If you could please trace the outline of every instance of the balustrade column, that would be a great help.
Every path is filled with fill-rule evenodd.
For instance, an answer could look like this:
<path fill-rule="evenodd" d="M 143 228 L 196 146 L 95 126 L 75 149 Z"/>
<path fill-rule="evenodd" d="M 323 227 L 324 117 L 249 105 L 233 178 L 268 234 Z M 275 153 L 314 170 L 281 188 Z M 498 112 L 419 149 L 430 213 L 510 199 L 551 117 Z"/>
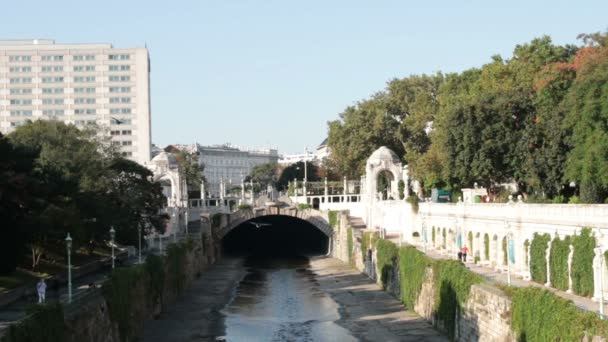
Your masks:
<path fill-rule="evenodd" d="M 548 287 L 552 286 L 551 285 L 550 268 L 550 257 L 552 240 L 549 240 L 548 244 L 547 242 L 546 257 L 546 277 L 547 281 L 544 285 Z"/>
<path fill-rule="evenodd" d="M 572 262 L 573 258 L 574 248 L 572 244 L 570 244 L 569 247 L 569 251 L 567 263 L 568 267 L 568 288 L 566 292 L 568 293 L 572 293 L 572 285 L 573 287 L 572 280 Z"/>

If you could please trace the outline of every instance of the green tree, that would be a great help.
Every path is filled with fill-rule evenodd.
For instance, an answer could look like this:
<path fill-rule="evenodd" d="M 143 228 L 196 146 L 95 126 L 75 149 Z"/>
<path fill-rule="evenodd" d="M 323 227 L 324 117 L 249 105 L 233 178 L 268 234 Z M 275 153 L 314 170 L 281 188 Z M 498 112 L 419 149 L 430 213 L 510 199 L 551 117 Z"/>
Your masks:
<path fill-rule="evenodd" d="M 259 184 L 262 189 L 266 189 L 268 185 L 276 186 L 278 179 L 277 173 L 278 171 L 278 163 L 264 163 L 253 167 L 249 175 L 245 179 L 246 182 L 252 181 Z"/>
<path fill-rule="evenodd" d="M 305 162 L 297 162 L 283 169 L 279 178 L 277 182 L 277 186 L 278 190 L 283 191 L 287 189 L 289 183 L 296 179 L 300 182 L 304 179 L 305 173 L 305 166 L 307 169 L 307 177 L 309 182 L 315 182 L 320 180 L 318 173 L 318 167 L 315 163 L 311 162 L 303 163 Z"/>

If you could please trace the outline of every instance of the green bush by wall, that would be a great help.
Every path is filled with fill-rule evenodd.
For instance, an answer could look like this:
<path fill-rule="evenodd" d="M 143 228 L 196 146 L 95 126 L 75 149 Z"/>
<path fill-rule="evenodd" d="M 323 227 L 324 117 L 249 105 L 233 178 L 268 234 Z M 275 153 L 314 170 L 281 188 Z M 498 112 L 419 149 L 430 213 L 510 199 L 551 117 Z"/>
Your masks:
<path fill-rule="evenodd" d="M 436 300 L 435 304 L 436 316 L 443 324 L 443 327 L 450 340 L 453 340 L 455 335 L 456 318 L 468 296 L 472 285 L 483 281 L 481 277 L 467 269 L 461 262 L 454 260 L 435 260 L 433 263 L 433 269 L 434 281 L 436 292 Z"/>
<path fill-rule="evenodd" d="M 580 233 L 580 234 L 573 237 L 572 242 L 574 249 L 572 264 L 572 275 L 573 289 L 574 293 L 584 296 L 591 296 L 593 293 L 593 269 L 594 249 L 596 246 L 596 240 L 589 228 L 584 228 Z"/>
<path fill-rule="evenodd" d="M 407 197 L 406 201 L 411 204 L 412 211 L 415 213 L 418 213 L 419 209 L 419 199 L 417 195 L 413 194 Z"/>
<path fill-rule="evenodd" d="M 398 256 L 398 248 L 393 242 L 383 239 L 379 239 L 376 244 L 377 254 L 377 265 L 380 275 L 381 283 L 384 289 L 386 289 L 387 282 L 391 275 L 393 271 L 393 267 Z"/>
<path fill-rule="evenodd" d="M 361 249 L 362 261 L 365 262 L 368 254 L 368 250 L 372 247 L 370 243 L 371 243 L 371 239 L 372 233 L 370 232 L 364 232 L 362 233 L 361 242 Z"/>
<path fill-rule="evenodd" d="M 399 199 L 402 200 L 404 199 L 405 195 L 405 183 L 403 180 L 399 180 L 398 183 L 398 189 Z"/>
<path fill-rule="evenodd" d="M 446 230 L 447 229 L 443 228 L 442 233 L 442 248 L 445 249 L 446 249 Z"/>
<path fill-rule="evenodd" d="M 608 322 L 600 320 L 594 313 L 583 313 L 576 309 L 572 302 L 555 295 L 548 291 L 535 287 L 526 287 L 524 288 L 510 288 L 508 292 L 512 298 L 512 326 L 518 341 L 536 342 L 555 341 L 582 341 L 585 334 L 605 336 L 608 330 Z"/>
<path fill-rule="evenodd" d="M 400 276 L 400 290 L 401 300 L 408 309 L 413 310 L 414 306 L 419 295 L 426 275 L 426 271 L 432 261 L 425 255 L 417 250 L 413 247 L 401 247 L 398 251 L 399 268 Z"/>
<path fill-rule="evenodd" d="M 186 254 L 187 250 L 187 245 L 182 243 L 177 244 L 171 244 L 167 247 L 166 256 L 166 260 L 168 267 L 170 271 L 168 275 L 169 277 L 172 292 L 178 294 L 182 292 L 184 288 L 186 276 L 185 272 Z"/>
<path fill-rule="evenodd" d="M 551 238 L 549 234 L 542 234 L 534 233 L 532 242 L 530 248 L 530 265 L 531 277 L 534 281 L 545 284 L 547 280 L 546 271 L 547 273 L 546 253 L 547 245 Z"/>
<path fill-rule="evenodd" d="M 123 268 L 117 268 L 113 270 L 110 277 L 103 285 L 103 294 L 108 305 L 110 317 L 113 322 L 117 323 L 120 336 L 123 341 L 132 341 L 136 334 L 135 329 L 132 325 L 133 300 L 136 290 L 144 277 L 147 276 L 144 267 L 138 265 L 133 267 Z"/>
<path fill-rule="evenodd" d="M 436 230 L 434 226 L 432 228 L 432 240 L 433 246 L 435 245 L 436 237 Z"/>
<path fill-rule="evenodd" d="M 486 232 L 486 234 L 484 234 L 484 254 L 485 260 L 489 260 L 489 236 Z"/>
<path fill-rule="evenodd" d="M 530 244 L 530 242 L 527 238 L 524 243 L 525 253 L 524 252 L 525 258 L 525 264 L 528 265 L 529 265 L 529 256 L 528 252 Z"/>
<path fill-rule="evenodd" d="M 218 228 L 220 227 L 222 214 L 220 213 L 216 213 L 211 216 L 211 222 L 212 228 Z"/>
<path fill-rule="evenodd" d="M 507 246 L 507 238 L 505 237 L 503 237 L 501 245 L 502 251 L 503 261 L 502 259 L 503 265 L 507 265 L 508 261 Z"/>
<path fill-rule="evenodd" d="M 159 300 L 162 300 L 162 295 L 164 287 L 165 279 L 165 270 L 163 261 L 161 257 L 156 255 L 148 255 L 144 265 L 145 269 L 149 276 L 150 284 L 150 288 L 153 290 L 152 297 Z"/>
<path fill-rule="evenodd" d="M 297 205 L 298 210 L 304 210 L 312 208 L 312 206 L 310 204 L 306 203 L 301 203 Z"/>
<path fill-rule="evenodd" d="M 468 236 L 468 254 L 472 256 L 474 255 L 474 252 L 473 247 L 474 249 L 473 242 L 473 233 L 469 231 Z"/>
<path fill-rule="evenodd" d="M 33 304 L 26 309 L 27 317 L 16 324 L 11 325 L 6 333 L 2 338 L 1 342 L 38 342 L 42 341 L 55 342 L 61 342 L 65 341 L 65 331 L 66 329 L 64 321 L 63 306 L 59 303 L 55 302 L 41 305 Z"/>
<path fill-rule="evenodd" d="M 336 229 L 338 221 L 338 211 L 329 211 L 328 215 L 329 223 L 330 227 L 334 230 Z"/>
<path fill-rule="evenodd" d="M 564 291 L 568 289 L 568 256 L 570 251 L 569 247 L 570 243 L 570 237 L 566 237 L 563 241 L 556 236 L 552 241 L 550 253 L 550 279 L 553 287 Z"/>
<path fill-rule="evenodd" d="M 348 258 L 349 262 L 351 265 L 354 264 L 353 248 L 354 246 L 353 236 L 353 232 L 351 227 L 348 227 L 347 230 L 347 242 L 348 254 Z"/>

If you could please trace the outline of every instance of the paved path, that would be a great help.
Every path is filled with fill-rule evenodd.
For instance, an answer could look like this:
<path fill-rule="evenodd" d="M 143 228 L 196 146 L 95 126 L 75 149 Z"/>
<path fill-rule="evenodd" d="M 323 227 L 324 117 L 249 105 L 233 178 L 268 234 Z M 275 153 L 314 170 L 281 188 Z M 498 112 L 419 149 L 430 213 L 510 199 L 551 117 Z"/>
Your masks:
<path fill-rule="evenodd" d="M 336 323 L 347 329 L 356 337 L 363 341 L 448 341 L 445 337 L 441 336 L 428 322 L 413 312 L 405 310 L 404 306 L 396 299 L 384 291 L 374 282 L 356 270 L 336 259 L 323 257 L 311 260 L 311 269 L 315 274 L 321 290 L 329 294 L 340 306 L 339 310 L 341 318 Z"/>

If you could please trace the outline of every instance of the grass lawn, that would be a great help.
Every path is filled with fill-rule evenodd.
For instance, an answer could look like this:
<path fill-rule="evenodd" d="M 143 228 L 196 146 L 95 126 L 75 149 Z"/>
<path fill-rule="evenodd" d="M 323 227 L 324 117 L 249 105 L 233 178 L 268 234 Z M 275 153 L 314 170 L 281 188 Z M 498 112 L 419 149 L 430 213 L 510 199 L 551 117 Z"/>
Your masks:
<path fill-rule="evenodd" d="M 12 273 L 7 275 L 0 275 L 0 293 L 20 286 L 29 283 L 35 283 L 39 278 L 32 274 L 21 270 L 17 270 Z"/>

